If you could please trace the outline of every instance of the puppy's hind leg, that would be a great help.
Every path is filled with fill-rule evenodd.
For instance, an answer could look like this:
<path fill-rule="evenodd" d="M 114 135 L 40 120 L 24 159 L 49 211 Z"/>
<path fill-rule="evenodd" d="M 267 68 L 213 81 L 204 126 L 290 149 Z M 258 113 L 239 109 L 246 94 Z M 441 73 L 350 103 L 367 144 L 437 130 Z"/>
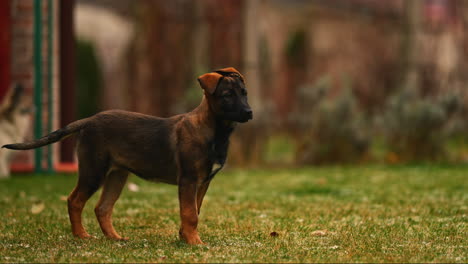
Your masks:
<path fill-rule="evenodd" d="M 72 229 L 73 235 L 80 238 L 87 238 L 91 237 L 86 231 L 82 224 L 82 212 L 85 205 L 88 200 L 101 186 L 106 172 L 108 168 L 107 160 L 96 155 L 91 155 L 90 151 L 85 151 L 83 147 L 78 146 L 79 170 L 79 176 L 77 185 L 68 198 L 68 211 Z"/>
<path fill-rule="evenodd" d="M 128 177 L 128 172 L 124 170 L 119 169 L 113 170 L 111 169 L 105 179 L 103 186 L 103 190 L 99 201 L 95 208 L 95 213 L 100 225 L 101 229 L 105 235 L 109 238 L 117 240 L 128 240 L 120 236 L 115 230 L 112 223 L 112 214 L 113 208 L 115 203 L 119 197 L 126 182 Z"/>

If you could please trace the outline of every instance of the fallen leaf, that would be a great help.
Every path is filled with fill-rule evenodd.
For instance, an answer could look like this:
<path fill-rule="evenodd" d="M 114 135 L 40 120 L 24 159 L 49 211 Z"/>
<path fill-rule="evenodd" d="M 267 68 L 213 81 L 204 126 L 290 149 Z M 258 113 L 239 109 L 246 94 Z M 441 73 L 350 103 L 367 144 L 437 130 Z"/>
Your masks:
<path fill-rule="evenodd" d="M 61 197 L 60 195 L 60 200 L 63 201 L 67 201 L 68 197 L 63 195 Z"/>
<path fill-rule="evenodd" d="M 317 231 L 313 231 L 311 234 L 311 235 L 316 236 L 326 236 L 328 234 L 328 230 L 315 230 Z"/>
<path fill-rule="evenodd" d="M 139 186 L 137 184 L 133 183 L 129 183 L 128 186 L 129 191 L 136 192 L 140 191 L 139 190 Z"/>
<path fill-rule="evenodd" d="M 38 214 L 42 212 L 45 208 L 45 204 L 41 202 L 42 203 L 37 203 L 32 205 L 31 209 L 31 213 L 34 214 Z"/>

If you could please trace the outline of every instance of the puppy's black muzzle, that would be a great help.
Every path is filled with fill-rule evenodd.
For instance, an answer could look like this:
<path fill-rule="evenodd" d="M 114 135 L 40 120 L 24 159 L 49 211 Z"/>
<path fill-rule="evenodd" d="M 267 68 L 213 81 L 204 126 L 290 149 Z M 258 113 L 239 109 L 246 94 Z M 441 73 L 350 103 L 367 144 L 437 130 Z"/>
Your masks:
<path fill-rule="evenodd" d="M 249 110 L 245 112 L 245 116 L 247 119 L 248 120 L 254 119 L 253 118 L 253 114 L 252 110 Z"/>
<path fill-rule="evenodd" d="M 241 118 L 241 120 L 238 120 L 242 123 L 244 123 L 248 121 L 253 119 L 253 113 L 251 109 L 247 109 L 247 110 L 242 111 Z"/>

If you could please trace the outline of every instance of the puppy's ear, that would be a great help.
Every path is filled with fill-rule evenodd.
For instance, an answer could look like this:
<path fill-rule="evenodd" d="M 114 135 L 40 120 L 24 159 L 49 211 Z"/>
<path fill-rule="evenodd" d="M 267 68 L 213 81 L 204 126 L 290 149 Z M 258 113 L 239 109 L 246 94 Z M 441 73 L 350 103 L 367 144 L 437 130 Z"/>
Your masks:
<path fill-rule="evenodd" d="M 222 75 L 218 73 L 206 73 L 197 78 L 202 88 L 210 94 L 213 94 L 215 91 L 220 79 L 221 79 Z"/>
<path fill-rule="evenodd" d="M 232 67 L 229 67 L 221 69 L 214 71 L 223 75 L 232 76 L 233 74 L 235 75 L 237 74 L 244 83 L 244 77 L 239 71 Z"/>
<path fill-rule="evenodd" d="M 224 73 L 236 73 L 240 75 L 240 72 L 233 67 L 228 67 L 226 68 L 221 69 L 215 71 L 217 72 Z"/>

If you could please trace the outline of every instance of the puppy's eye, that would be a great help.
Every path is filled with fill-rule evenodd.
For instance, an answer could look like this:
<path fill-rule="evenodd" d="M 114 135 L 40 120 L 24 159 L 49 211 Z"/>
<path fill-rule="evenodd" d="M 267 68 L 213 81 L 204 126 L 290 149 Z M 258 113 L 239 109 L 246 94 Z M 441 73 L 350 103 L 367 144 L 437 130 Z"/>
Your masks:
<path fill-rule="evenodd" d="M 242 95 L 246 96 L 247 94 L 247 90 L 243 89 L 242 88 L 241 93 Z"/>
<path fill-rule="evenodd" d="M 229 97 L 233 95 L 233 93 L 231 92 L 225 92 L 227 93 L 223 93 L 222 96 L 223 97 Z"/>

